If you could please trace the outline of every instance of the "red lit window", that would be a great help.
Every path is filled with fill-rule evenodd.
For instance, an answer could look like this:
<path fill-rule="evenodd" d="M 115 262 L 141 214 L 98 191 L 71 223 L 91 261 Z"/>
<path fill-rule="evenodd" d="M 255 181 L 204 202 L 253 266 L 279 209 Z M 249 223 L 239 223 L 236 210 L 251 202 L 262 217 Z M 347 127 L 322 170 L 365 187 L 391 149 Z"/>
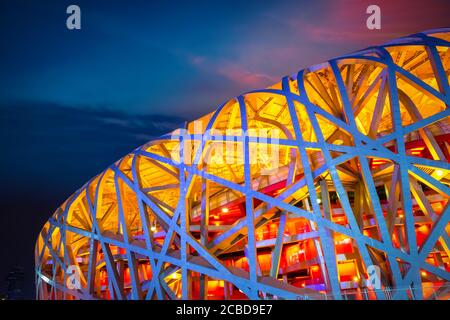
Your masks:
<path fill-rule="evenodd" d="M 352 253 L 353 252 L 353 248 L 351 239 L 349 238 L 340 238 L 342 239 L 335 240 L 335 246 L 337 255 L 338 254 Z"/>

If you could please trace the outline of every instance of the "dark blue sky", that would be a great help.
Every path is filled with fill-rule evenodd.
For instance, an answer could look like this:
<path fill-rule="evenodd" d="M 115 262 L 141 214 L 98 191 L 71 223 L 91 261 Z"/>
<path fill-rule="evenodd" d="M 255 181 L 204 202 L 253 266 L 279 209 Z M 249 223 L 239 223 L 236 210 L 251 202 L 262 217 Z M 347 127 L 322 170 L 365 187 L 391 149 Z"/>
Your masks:
<path fill-rule="evenodd" d="M 374 1 L 347 0 L 321 1 L 194 1 L 75 1 L 56 0 L 36 1 L 1 1 L 0 39 L 2 51 L 0 101 L 47 102 L 81 108 L 105 108 L 131 113 L 176 113 L 189 117 L 208 112 L 224 100 L 244 91 L 268 85 L 285 75 L 340 54 L 402 35 L 442 25 L 448 20 L 448 9 L 444 11 L 446 0 L 420 1 L 396 1 L 382 6 L 382 31 L 368 31 L 365 25 L 366 15 L 365 8 Z M 76 2 L 82 9 L 82 31 L 70 31 L 65 28 L 66 6 Z"/>
<path fill-rule="evenodd" d="M 450 10 L 447 0 L 407 1 L 339 0 L 329 1 L 151 1 L 1 0 L 0 5 L 0 125 L 2 154 L 0 165 L 2 208 L 0 213 L 1 243 L 0 285 L 6 272 L 14 265 L 24 266 L 26 273 L 26 297 L 33 298 L 33 254 L 34 242 L 43 223 L 68 196 L 90 178 L 131 150 L 156 136 L 169 132 L 183 123 L 215 109 L 218 104 L 245 91 L 270 85 L 283 76 L 338 55 L 383 42 L 393 38 L 429 29 L 448 26 Z M 382 9 L 382 30 L 370 31 L 365 26 L 367 5 L 377 3 Z M 66 7 L 71 4 L 80 5 L 82 13 L 82 28 L 79 32 L 66 30 Z"/>

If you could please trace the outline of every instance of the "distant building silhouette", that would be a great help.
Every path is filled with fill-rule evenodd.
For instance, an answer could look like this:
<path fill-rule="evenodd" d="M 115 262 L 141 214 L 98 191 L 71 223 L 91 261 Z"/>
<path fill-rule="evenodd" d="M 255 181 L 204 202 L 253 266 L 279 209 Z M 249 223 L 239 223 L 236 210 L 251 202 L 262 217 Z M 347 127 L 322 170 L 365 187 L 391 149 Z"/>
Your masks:
<path fill-rule="evenodd" d="M 24 270 L 22 267 L 16 266 L 9 272 L 7 278 L 6 276 L 7 287 L 7 291 L 6 296 L 0 296 L 1 299 L 16 300 L 20 300 L 24 299 L 23 294 L 24 274 Z"/>

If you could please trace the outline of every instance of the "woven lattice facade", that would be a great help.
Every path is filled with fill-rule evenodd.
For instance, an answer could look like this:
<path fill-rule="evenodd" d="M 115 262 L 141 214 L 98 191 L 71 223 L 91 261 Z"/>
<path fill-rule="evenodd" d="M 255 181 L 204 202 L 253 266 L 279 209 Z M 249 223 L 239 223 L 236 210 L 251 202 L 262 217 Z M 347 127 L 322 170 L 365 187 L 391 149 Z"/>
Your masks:
<path fill-rule="evenodd" d="M 266 89 L 252 91 L 227 101 L 215 111 L 135 150 L 112 165 L 73 194 L 52 216 L 41 231 L 36 246 L 36 290 L 38 299 L 343 299 L 448 299 L 447 285 L 450 278 L 449 242 L 450 114 L 450 30 L 437 30 L 414 35 L 337 58 L 303 70 Z"/>

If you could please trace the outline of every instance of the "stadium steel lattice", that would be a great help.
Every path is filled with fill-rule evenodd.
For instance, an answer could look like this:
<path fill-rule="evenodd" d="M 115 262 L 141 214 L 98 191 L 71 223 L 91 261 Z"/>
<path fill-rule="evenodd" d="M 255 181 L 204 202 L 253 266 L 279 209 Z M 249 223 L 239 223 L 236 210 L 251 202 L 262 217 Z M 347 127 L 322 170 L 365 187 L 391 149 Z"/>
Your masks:
<path fill-rule="evenodd" d="M 413 35 L 343 56 L 303 70 L 266 89 L 252 91 L 232 99 L 199 120 L 134 150 L 87 183 L 58 208 L 39 234 L 36 246 L 36 294 L 39 299 L 426 299 L 444 299 L 449 297 L 450 263 L 449 256 L 450 136 L 449 117 L 450 29 L 441 29 Z"/>

